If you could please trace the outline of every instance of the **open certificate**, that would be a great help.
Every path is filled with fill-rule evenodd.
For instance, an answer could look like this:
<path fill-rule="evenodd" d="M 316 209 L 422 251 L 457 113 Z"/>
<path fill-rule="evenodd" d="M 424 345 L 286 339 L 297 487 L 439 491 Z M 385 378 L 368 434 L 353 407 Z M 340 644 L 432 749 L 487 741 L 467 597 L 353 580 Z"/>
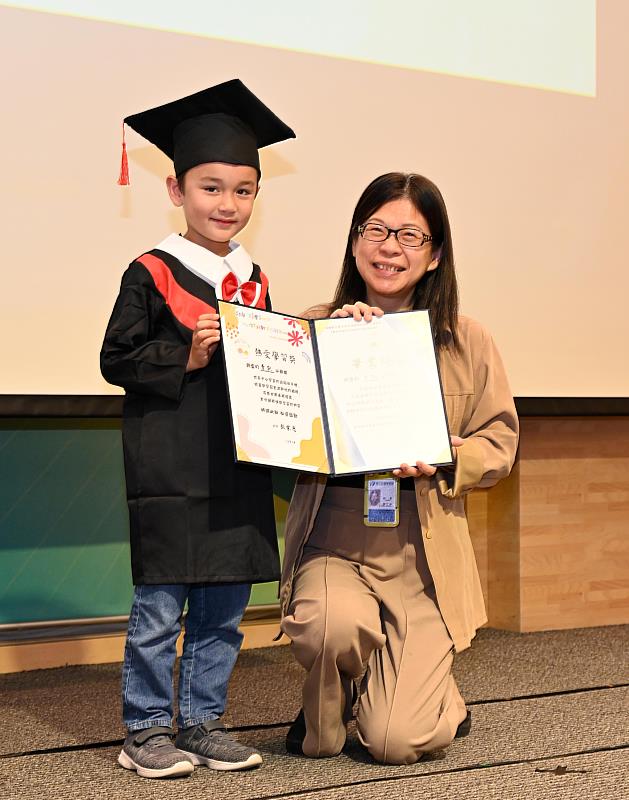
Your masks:
<path fill-rule="evenodd" d="M 453 459 L 428 311 L 401 312 L 359 323 L 350 318 L 307 320 L 218 300 L 236 455 L 238 461 L 337 475 L 388 470 L 419 460 L 435 465 L 451 464 Z"/>

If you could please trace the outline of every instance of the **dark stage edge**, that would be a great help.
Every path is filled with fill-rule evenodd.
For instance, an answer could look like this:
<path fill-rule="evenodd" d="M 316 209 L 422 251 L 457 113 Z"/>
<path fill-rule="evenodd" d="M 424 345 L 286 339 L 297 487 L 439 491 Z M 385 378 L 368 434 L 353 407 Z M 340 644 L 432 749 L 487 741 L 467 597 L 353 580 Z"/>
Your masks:
<path fill-rule="evenodd" d="M 116 419 L 122 416 L 123 397 L 119 395 L 0 395 L 0 418 L 107 418 Z M 515 397 L 516 406 L 519 416 L 629 416 L 629 398 L 625 397 Z"/>

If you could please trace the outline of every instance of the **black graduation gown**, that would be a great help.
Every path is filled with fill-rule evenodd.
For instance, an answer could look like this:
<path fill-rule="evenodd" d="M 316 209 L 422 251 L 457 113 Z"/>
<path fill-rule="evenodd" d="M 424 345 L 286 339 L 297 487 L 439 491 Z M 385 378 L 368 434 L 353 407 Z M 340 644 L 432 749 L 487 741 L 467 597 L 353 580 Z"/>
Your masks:
<path fill-rule="evenodd" d="M 199 314 L 217 309 L 215 290 L 170 254 L 156 249 L 132 262 L 123 276 L 120 291 L 107 328 L 101 354 L 101 372 L 107 381 L 125 388 L 123 419 L 123 444 L 130 527 L 133 584 L 261 582 L 278 579 L 279 563 L 270 470 L 235 462 L 222 353 L 217 349 L 206 368 L 185 373 L 193 329 Z M 254 265 L 251 281 L 265 282 L 258 265 Z"/>

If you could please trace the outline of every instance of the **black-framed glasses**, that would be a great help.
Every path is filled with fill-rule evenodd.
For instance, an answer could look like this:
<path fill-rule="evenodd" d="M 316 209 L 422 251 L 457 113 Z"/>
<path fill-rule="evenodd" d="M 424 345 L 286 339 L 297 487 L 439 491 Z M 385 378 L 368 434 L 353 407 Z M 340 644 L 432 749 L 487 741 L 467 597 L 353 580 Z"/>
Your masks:
<path fill-rule="evenodd" d="M 378 242 L 384 242 L 393 234 L 400 245 L 410 248 L 418 248 L 427 242 L 432 241 L 433 237 L 423 232 L 421 229 L 412 227 L 404 227 L 397 229 L 392 229 L 380 223 L 369 222 L 361 224 L 357 228 L 358 232 L 361 237 L 369 241 Z"/>

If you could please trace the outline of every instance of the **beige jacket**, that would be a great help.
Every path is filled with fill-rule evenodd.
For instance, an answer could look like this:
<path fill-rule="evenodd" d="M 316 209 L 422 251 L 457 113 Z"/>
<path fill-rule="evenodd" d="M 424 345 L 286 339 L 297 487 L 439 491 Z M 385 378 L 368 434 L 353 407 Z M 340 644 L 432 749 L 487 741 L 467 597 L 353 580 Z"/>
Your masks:
<path fill-rule="evenodd" d="M 442 348 L 439 356 L 441 376 L 451 434 L 463 437 L 466 441 L 458 448 L 455 468 L 439 469 L 435 476 L 415 479 L 415 490 L 427 560 L 434 582 L 439 607 L 457 652 L 467 648 L 479 627 L 487 621 L 483 596 L 464 509 L 464 494 L 477 487 L 489 487 L 508 474 L 514 462 L 518 440 L 518 421 L 513 400 L 500 357 L 490 336 L 480 324 L 462 315 L 459 319 L 460 353 L 453 354 L 450 349 Z M 294 575 L 301 559 L 304 546 L 312 530 L 326 485 L 326 476 L 301 473 L 295 486 L 285 525 L 285 553 L 280 590 L 282 617 L 287 612 L 291 598 Z"/>

